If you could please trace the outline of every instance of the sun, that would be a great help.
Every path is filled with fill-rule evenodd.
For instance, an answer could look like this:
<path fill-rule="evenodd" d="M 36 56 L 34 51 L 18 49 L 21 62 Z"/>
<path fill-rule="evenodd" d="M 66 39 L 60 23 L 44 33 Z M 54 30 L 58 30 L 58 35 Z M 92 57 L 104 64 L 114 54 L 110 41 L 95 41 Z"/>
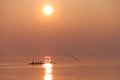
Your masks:
<path fill-rule="evenodd" d="M 49 15 L 51 15 L 53 12 L 53 10 L 51 6 L 47 5 L 43 8 L 43 10 L 44 14 Z"/>

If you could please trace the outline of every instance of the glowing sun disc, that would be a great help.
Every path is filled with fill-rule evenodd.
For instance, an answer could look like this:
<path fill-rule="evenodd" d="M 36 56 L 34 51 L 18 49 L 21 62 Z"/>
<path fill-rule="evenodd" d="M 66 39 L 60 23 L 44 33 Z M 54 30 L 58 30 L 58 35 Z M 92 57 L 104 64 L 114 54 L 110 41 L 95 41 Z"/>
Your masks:
<path fill-rule="evenodd" d="M 44 7 L 43 12 L 47 15 L 51 15 L 53 11 L 52 7 L 47 5 L 47 6 Z"/>

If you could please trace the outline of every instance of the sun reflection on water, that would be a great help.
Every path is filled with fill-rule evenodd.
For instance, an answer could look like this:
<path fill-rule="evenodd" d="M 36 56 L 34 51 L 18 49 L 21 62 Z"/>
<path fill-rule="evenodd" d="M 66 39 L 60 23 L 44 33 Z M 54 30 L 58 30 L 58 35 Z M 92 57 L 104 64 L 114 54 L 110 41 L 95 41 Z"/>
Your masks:
<path fill-rule="evenodd" d="M 45 70 L 44 80 L 52 80 L 52 69 L 53 65 L 49 63 L 45 64 L 44 63 L 43 67 Z"/>

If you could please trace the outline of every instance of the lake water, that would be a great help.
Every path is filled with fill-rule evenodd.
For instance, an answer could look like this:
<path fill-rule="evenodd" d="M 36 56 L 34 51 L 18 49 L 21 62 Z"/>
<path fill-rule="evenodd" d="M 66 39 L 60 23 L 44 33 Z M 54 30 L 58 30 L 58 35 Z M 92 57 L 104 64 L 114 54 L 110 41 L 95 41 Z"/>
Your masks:
<path fill-rule="evenodd" d="M 45 70 L 46 70 L 43 66 L 39 65 L 33 65 L 35 66 L 29 65 L 27 64 L 29 63 L 1 63 L 0 66 L 0 80 L 120 80 L 120 65 L 118 64 L 112 64 L 102 65 L 104 64 L 96 65 L 85 65 L 84 63 L 84 65 L 77 62 L 73 62 L 75 63 L 59 63 L 53 64 L 51 68 L 52 70 L 50 73 L 46 73 Z"/>

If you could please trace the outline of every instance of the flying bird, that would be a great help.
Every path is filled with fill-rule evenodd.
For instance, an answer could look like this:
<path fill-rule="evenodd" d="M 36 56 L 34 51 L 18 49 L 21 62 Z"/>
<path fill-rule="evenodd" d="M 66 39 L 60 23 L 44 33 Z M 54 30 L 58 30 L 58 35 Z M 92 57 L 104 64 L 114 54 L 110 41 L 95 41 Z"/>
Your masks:
<path fill-rule="evenodd" d="M 68 55 L 75 60 L 79 61 L 79 59 L 72 55 Z"/>

